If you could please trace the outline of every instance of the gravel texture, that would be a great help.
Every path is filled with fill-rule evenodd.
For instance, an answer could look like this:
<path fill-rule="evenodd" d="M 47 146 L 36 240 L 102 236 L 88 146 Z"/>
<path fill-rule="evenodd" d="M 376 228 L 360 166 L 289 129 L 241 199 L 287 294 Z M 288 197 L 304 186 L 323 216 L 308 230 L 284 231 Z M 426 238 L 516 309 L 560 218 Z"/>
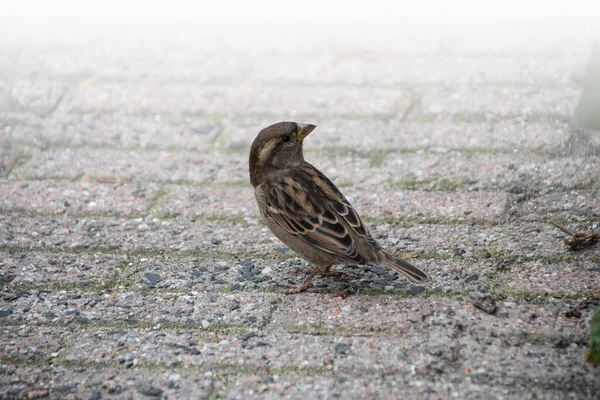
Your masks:
<path fill-rule="evenodd" d="M 600 247 L 597 242 L 573 251 L 562 243 L 567 236 L 549 223 L 553 219 L 583 233 L 600 228 L 600 134 L 576 129 L 570 121 L 582 89 L 570 78 L 584 65 L 597 27 L 504 25 L 428 27 L 414 24 L 375 27 L 355 26 L 334 36 L 325 26 L 309 31 L 248 32 L 247 38 L 198 34 L 201 27 L 183 26 L 143 38 L 133 27 L 80 36 L 53 37 L 20 28 L 0 27 L 0 351 L 0 399 L 236 399 L 240 398 L 593 399 L 600 390 L 599 370 L 586 363 L 590 317 L 600 302 Z M 310 267 L 269 233 L 260 220 L 248 182 L 247 150 L 259 129 L 278 120 L 299 120 L 320 126 L 306 141 L 305 157 L 339 185 L 383 246 L 429 272 L 433 282 L 414 286 L 384 266 L 336 265 L 339 276 L 317 277 L 308 292 L 286 297 L 279 284 L 299 282 Z"/>

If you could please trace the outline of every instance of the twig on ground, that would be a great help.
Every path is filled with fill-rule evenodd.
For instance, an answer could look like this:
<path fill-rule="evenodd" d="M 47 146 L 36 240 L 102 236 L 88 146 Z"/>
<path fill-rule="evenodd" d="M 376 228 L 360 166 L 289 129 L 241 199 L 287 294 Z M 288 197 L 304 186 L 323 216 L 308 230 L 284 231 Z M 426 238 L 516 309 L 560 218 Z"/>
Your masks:
<path fill-rule="evenodd" d="M 570 229 L 564 226 L 553 220 L 549 220 L 553 225 L 562 231 L 572 236 L 572 238 L 565 238 L 564 241 L 565 244 L 574 249 L 579 247 L 588 242 L 600 239 L 600 232 L 596 233 L 588 233 L 578 232 Z"/>

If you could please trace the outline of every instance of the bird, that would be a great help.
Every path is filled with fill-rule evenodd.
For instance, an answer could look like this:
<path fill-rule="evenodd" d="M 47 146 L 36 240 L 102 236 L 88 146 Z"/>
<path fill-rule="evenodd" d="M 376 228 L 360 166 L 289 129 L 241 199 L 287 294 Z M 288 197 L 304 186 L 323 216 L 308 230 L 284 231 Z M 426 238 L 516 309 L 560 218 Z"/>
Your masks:
<path fill-rule="evenodd" d="M 414 283 L 422 282 L 431 279 L 426 273 L 409 263 L 394 256 L 379 245 L 352 205 L 330 179 L 304 159 L 303 144 L 306 137 L 315 129 L 316 125 L 284 121 L 267 126 L 258 133 L 251 146 L 249 156 L 249 176 L 259 210 L 265 224 L 274 235 L 298 255 L 314 265 L 302 282 L 294 285 L 282 283 L 287 289 L 283 293 L 294 294 L 307 290 L 317 275 L 338 275 L 330 270 L 333 265 L 342 264 L 364 265 L 369 264 L 382 265 L 397 271 Z"/>

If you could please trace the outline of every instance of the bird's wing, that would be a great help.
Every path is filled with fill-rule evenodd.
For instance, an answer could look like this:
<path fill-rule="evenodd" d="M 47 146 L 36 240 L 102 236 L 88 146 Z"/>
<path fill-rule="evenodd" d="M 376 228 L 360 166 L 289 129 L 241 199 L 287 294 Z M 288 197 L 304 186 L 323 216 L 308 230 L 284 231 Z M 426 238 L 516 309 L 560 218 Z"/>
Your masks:
<path fill-rule="evenodd" d="M 348 259 L 359 264 L 365 263 L 367 254 L 363 254 L 367 248 L 370 253 L 381 249 L 364 224 L 352 206 L 332 182 L 309 163 L 283 177 L 269 182 L 266 186 L 267 214 L 285 230 L 319 249 Z"/>

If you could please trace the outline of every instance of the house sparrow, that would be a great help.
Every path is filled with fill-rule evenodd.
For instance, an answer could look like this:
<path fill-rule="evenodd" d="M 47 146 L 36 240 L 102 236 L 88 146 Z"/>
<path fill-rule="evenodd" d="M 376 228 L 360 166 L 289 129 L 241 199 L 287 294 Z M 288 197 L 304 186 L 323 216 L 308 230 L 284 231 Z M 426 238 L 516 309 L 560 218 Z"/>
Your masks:
<path fill-rule="evenodd" d="M 429 279 L 428 275 L 419 269 L 387 252 L 377 243 L 352 206 L 335 185 L 321 172 L 303 159 L 303 140 L 315 129 L 315 125 L 290 122 L 279 122 L 261 130 L 252 144 L 249 157 L 249 173 L 258 207 L 266 225 L 274 235 L 299 255 L 316 266 L 300 285 L 283 285 L 291 288 L 284 293 L 291 294 L 298 293 L 306 290 L 316 275 L 328 274 L 332 265 L 346 263 L 363 265 L 368 264 L 385 265 L 404 275 L 412 282 L 419 282 Z"/>

